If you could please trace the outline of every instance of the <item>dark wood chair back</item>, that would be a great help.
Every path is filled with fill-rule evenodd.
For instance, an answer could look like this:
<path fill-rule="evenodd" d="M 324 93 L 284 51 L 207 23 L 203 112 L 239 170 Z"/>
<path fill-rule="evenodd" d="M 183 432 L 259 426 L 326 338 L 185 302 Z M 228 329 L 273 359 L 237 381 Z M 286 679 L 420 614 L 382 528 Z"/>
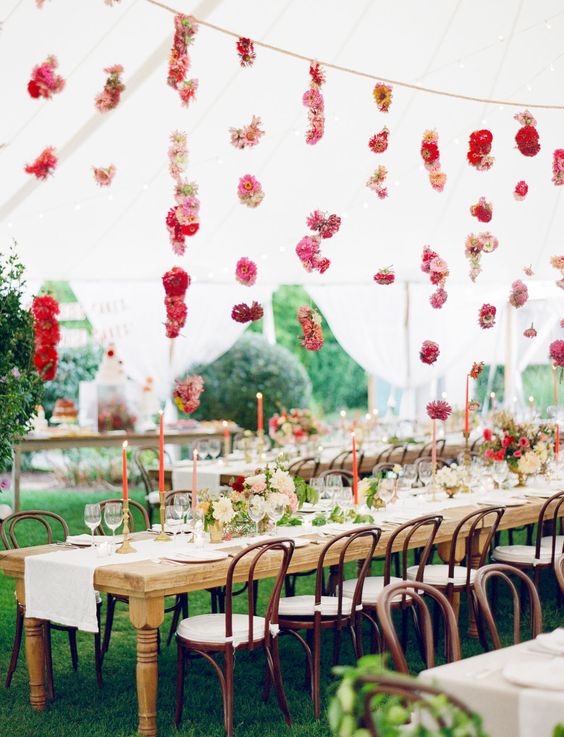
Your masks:
<path fill-rule="evenodd" d="M 187 496 L 189 500 L 189 504 L 191 505 L 192 499 L 192 494 L 191 490 L 177 490 L 171 491 L 166 491 L 164 500 L 165 502 L 165 506 L 169 505 L 174 503 L 174 498 L 180 495 L 184 495 Z"/>
<path fill-rule="evenodd" d="M 561 594 L 564 598 L 564 554 L 555 560 L 555 573 L 560 589 Z"/>
<path fill-rule="evenodd" d="M 431 455 L 426 456 L 420 456 L 415 460 L 415 464 L 417 472 L 417 476 L 419 476 L 419 468 L 422 463 L 431 463 L 432 459 Z M 451 465 L 448 461 L 437 456 L 436 462 L 437 470 L 443 467 Z"/>
<path fill-rule="evenodd" d="M 129 498 L 129 528 L 130 532 L 135 532 L 135 517 L 134 512 L 138 513 L 141 517 L 141 531 L 147 530 L 150 525 L 149 516 L 145 508 L 139 503 Z M 123 503 L 123 498 L 115 498 L 101 501 L 100 503 L 102 523 L 95 529 L 94 535 L 108 535 L 104 526 L 104 510 L 107 504 L 114 503 Z"/>
<path fill-rule="evenodd" d="M 521 615 L 521 603 L 520 594 L 516 585 L 516 579 L 521 583 L 521 597 L 526 592 L 529 600 L 530 610 L 531 640 L 535 638 L 542 630 L 542 610 L 539 595 L 532 581 L 525 572 L 513 566 L 501 563 L 495 563 L 483 567 L 477 571 L 474 583 L 474 596 L 476 604 L 478 629 L 482 645 L 485 650 L 489 648 L 487 637 L 489 635 L 494 649 L 501 649 L 502 645 L 491 604 L 488 595 L 487 586 L 490 581 L 494 583 L 501 580 L 509 589 L 513 606 L 513 644 L 520 643 Z"/>
<path fill-rule="evenodd" d="M 314 457 L 307 457 L 296 460 L 288 466 L 288 472 L 293 475 L 298 475 L 308 481 L 317 475 L 320 463 L 319 460 Z"/>
<path fill-rule="evenodd" d="M 471 445 L 470 448 L 471 451 L 478 451 L 476 455 L 480 455 L 479 450 L 482 445 L 484 442 L 484 440 L 482 436 L 480 436 L 474 440 Z"/>
<path fill-rule="evenodd" d="M 278 616 L 279 602 L 283 584 L 295 547 L 294 540 L 285 538 L 276 538 L 254 544 L 243 550 L 234 557 L 228 569 L 225 590 L 225 634 L 228 641 L 233 637 L 233 597 L 238 594 L 233 589 L 235 577 L 241 579 L 241 575 L 246 568 L 246 589 L 248 602 L 248 643 L 249 649 L 253 649 L 254 635 L 254 617 L 256 609 L 255 597 L 257 590 L 253 584 L 257 567 L 265 555 L 273 553 L 280 553 L 281 557 L 273 587 L 269 598 L 265 614 L 265 630 L 264 635 L 267 646 L 271 637 L 270 625 L 278 625 Z"/>
<path fill-rule="evenodd" d="M 317 477 L 321 479 L 326 479 L 331 476 L 337 476 L 341 477 L 344 486 L 352 486 L 353 477 L 353 473 L 345 469 L 329 469 L 322 472 Z"/>
<path fill-rule="evenodd" d="M 392 554 L 396 552 L 400 554 L 399 569 L 399 575 L 403 580 L 407 579 L 407 570 L 409 562 L 409 554 L 411 549 L 419 546 L 411 544 L 414 537 L 420 535 L 421 539 L 420 553 L 416 578 L 419 581 L 423 580 L 424 567 L 429 561 L 437 532 L 443 519 L 441 515 L 425 515 L 406 522 L 395 529 L 390 536 L 387 544 L 384 567 L 384 587 L 390 583 L 392 562 Z"/>
<path fill-rule="evenodd" d="M 423 457 L 430 456 L 432 451 L 432 442 L 428 442 L 423 445 L 418 455 L 418 459 Z M 446 439 L 442 438 L 436 440 L 437 458 L 439 458 L 443 455 L 446 443 Z"/>
<path fill-rule="evenodd" d="M 378 463 L 373 467 L 372 471 L 372 475 L 375 476 L 379 473 L 383 471 L 393 471 L 395 466 L 399 464 L 388 462 L 381 462 L 383 463 Z"/>
<path fill-rule="evenodd" d="M 152 446 L 135 447 L 133 454 L 133 460 L 138 469 L 147 494 L 153 491 L 158 490 L 157 486 L 151 478 L 148 471 L 147 458 L 158 463 L 159 457 L 159 448 Z M 164 453 L 165 463 L 171 465 L 171 459 L 169 454 L 165 449 Z"/>
<path fill-rule="evenodd" d="M 405 460 L 408 450 L 408 445 L 399 443 L 401 444 L 393 444 L 383 449 L 376 457 L 376 461 L 375 465 L 386 462 L 395 462 L 401 465 Z"/>
<path fill-rule="evenodd" d="M 51 544 L 54 540 L 54 526 L 64 541 L 69 533 L 69 528 L 65 520 L 59 515 L 50 511 L 38 510 L 27 510 L 25 511 L 15 512 L 6 517 L 0 524 L 0 536 L 6 550 L 21 548 L 21 545 L 17 538 L 16 527 L 21 523 L 27 520 L 38 524 L 43 533 L 47 536 L 46 544 Z M 22 530 L 20 526 L 20 535 Z"/>
<path fill-rule="evenodd" d="M 335 456 L 329 463 L 329 469 L 345 469 L 345 466 L 352 467 L 352 450 L 344 450 Z M 357 464 L 359 469 L 361 468 L 364 458 L 364 452 L 361 450 L 357 450 Z"/>
<path fill-rule="evenodd" d="M 546 537 L 544 527 L 546 522 L 550 523 L 551 531 L 550 535 L 552 539 L 550 548 L 551 552 L 551 558 L 547 565 L 554 566 L 555 559 L 564 552 L 564 543 L 560 548 L 557 547 L 558 525 L 560 514 L 560 510 L 564 503 L 564 489 L 551 496 L 543 505 L 539 513 L 535 547 L 535 557 L 539 562 L 542 543 L 542 538 Z M 543 565 L 548 563 L 543 559 Z"/>
<path fill-rule="evenodd" d="M 432 615 L 425 601 L 433 600 L 442 619 L 444 627 L 445 655 L 447 663 L 461 659 L 460 639 L 457 621 L 453 608 L 444 594 L 430 584 L 408 581 L 400 581 L 385 586 L 377 600 L 376 606 L 384 640 L 393 660 L 396 670 L 402 673 L 410 673 L 405 653 L 400 643 L 393 618 L 394 599 L 400 595 L 403 599 L 409 597 L 410 606 L 416 609 L 418 626 L 422 640 L 422 650 L 426 667 L 431 669 L 435 664 L 435 647 Z"/>

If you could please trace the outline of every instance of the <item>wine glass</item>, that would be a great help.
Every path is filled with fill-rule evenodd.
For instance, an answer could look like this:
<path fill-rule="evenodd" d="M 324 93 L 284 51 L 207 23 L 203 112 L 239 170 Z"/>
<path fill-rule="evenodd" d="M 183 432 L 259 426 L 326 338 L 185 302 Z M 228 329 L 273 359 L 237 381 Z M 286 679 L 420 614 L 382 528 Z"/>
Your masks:
<path fill-rule="evenodd" d="M 198 441 L 197 446 L 199 457 L 203 460 L 207 460 L 210 455 L 210 449 L 209 440 L 203 439 Z"/>
<path fill-rule="evenodd" d="M 266 513 L 265 504 L 263 498 L 257 495 L 255 495 L 251 500 L 249 504 L 248 511 L 249 516 L 255 524 L 255 528 L 256 536 L 259 537 L 259 523 L 264 517 Z"/>
<path fill-rule="evenodd" d="M 405 464 L 402 468 L 402 486 L 405 485 L 408 489 L 412 488 L 417 476 L 417 470 L 415 464 Z"/>
<path fill-rule="evenodd" d="M 428 485 L 432 478 L 433 472 L 433 466 L 432 462 L 424 462 L 419 464 L 419 477 L 422 483 L 426 486 Z"/>
<path fill-rule="evenodd" d="M 119 527 L 123 520 L 123 508 L 121 502 L 112 502 L 105 505 L 104 512 L 104 520 L 106 525 L 112 532 L 112 551 L 115 550 L 115 533 L 117 528 Z"/>
<path fill-rule="evenodd" d="M 341 486 L 336 493 L 336 500 L 343 511 L 346 513 L 353 507 L 354 501 L 353 495 L 351 487 L 347 486 Z"/>
<path fill-rule="evenodd" d="M 502 484 L 506 479 L 508 475 L 508 467 L 507 463 L 504 459 L 503 461 L 495 461 L 492 465 L 492 476 L 494 480 L 497 484 L 497 488 L 500 489 L 502 488 Z"/>
<path fill-rule="evenodd" d="M 173 534 L 173 544 L 176 544 L 176 537 L 182 526 L 183 522 L 183 517 L 178 507 L 174 504 L 170 504 L 166 506 L 165 513 L 165 525 Z"/>
<path fill-rule="evenodd" d="M 288 501 L 287 495 L 277 493 L 271 495 L 268 501 L 267 508 L 267 512 L 269 517 L 274 523 L 273 535 L 276 536 L 276 524 L 284 515 Z"/>
<path fill-rule="evenodd" d="M 90 504 L 86 504 L 84 510 L 84 521 L 86 525 L 90 530 L 92 539 L 91 543 L 94 547 L 94 532 L 101 522 L 101 508 L 99 503 L 92 503 Z"/>
<path fill-rule="evenodd" d="M 308 482 L 310 487 L 313 489 L 317 497 L 317 502 L 322 502 L 321 506 L 324 506 L 323 502 L 327 498 L 326 493 L 326 489 L 325 480 L 322 478 L 314 477 Z"/>
<path fill-rule="evenodd" d="M 336 504 L 341 492 L 343 485 L 343 481 L 342 476 L 335 474 L 326 477 L 325 482 L 329 493 L 329 497 L 334 505 Z"/>
<path fill-rule="evenodd" d="M 378 495 L 379 497 L 386 507 L 390 503 L 393 498 L 395 494 L 395 483 L 396 483 L 394 479 L 381 479 L 378 489 Z"/>
<path fill-rule="evenodd" d="M 187 494 L 176 494 L 173 498 L 173 504 L 179 514 L 183 525 L 190 506 L 189 502 L 189 498 Z"/>
<path fill-rule="evenodd" d="M 220 454 L 221 450 L 221 443 L 219 439 L 215 438 L 208 441 L 209 451 L 209 455 L 212 460 L 217 459 Z"/>

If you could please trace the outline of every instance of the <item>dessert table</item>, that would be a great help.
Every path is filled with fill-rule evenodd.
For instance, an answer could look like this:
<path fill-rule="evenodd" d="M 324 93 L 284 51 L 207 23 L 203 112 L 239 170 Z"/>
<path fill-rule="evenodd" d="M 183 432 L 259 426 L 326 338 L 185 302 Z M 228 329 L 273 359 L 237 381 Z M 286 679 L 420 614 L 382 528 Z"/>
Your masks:
<path fill-rule="evenodd" d="M 129 618 L 137 633 L 137 655 L 136 670 L 139 734 L 153 737 L 157 735 L 156 713 L 158 676 L 157 657 L 157 631 L 164 619 L 164 600 L 166 596 L 225 585 L 229 560 L 207 563 L 170 564 L 152 559 L 152 553 L 150 559 L 127 563 L 127 555 L 110 564 L 106 561 L 94 570 L 93 585 L 97 591 L 129 597 Z M 41 618 L 26 617 L 24 622 L 26 637 L 25 647 L 30 686 L 30 703 L 35 710 L 42 711 L 47 707 L 44 678 L 44 656 Z M 453 505 L 445 499 L 433 502 L 420 499 L 415 516 L 440 510 L 444 518 L 436 538 L 439 554 L 443 560 L 447 560 L 449 545 L 454 529 L 461 518 L 478 507 L 478 495 L 466 494 Z M 25 563 L 27 558 L 55 551 L 61 556 L 76 549 L 47 545 L 0 552 L 0 568 L 4 574 L 15 579 L 18 600 L 25 606 Z M 296 532 L 296 528 L 279 529 L 281 534 L 305 535 L 312 543 L 295 550 L 288 572 L 308 571 L 316 567 L 322 546 L 329 538 L 316 528 L 309 527 Z M 521 506 L 508 506 L 500 524 L 500 529 L 508 529 L 535 522 L 544 499 L 532 498 L 524 501 Z M 262 559 L 255 572 L 257 579 L 272 577 L 277 573 L 277 554 Z M 383 531 L 376 554 L 383 556 L 390 534 L 398 523 L 382 521 L 381 526 Z M 348 549 L 347 560 L 361 560 L 366 552 L 366 544 L 359 542 Z M 425 544 L 427 532 L 420 532 L 411 537 L 410 546 L 415 548 Z M 337 546 L 326 559 L 327 566 L 337 563 L 339 551 Z M 169 547 L 155 543 L 156 556 L 165 556 L 170 553 Z M 139 533 L 134 539 L 149 539 L 148 533 Z M 396 542 L 397 550 L 401 549 L 403 542 L 400 538 Z M 460 560 L 464 554 L 464 545 L 460 544 Z M 238 542 L 234 539 L 229 544 L 236 549 Z M 246 571 L 240 570 L 242 581 Z"/>
<path fill-rule="evenodd" d="M 564 675 L 564 651 L 560 657 L 535 650 L 535 641 L 530 641 L 423 671 L 419 675 L 420 679 L 458 698 L 468 707 L 482 716 L 485 731 L 492 737 L 552 737 L 555 726 L 560 723 L 564 725 L 564 683 L 560 675 L 560 690 L 551 690 L 547 688 L 527 688 L 510 682 L 504 675 L 504 668 L 533 670 L 538 664 L 544 671 L 550 669 L 552 661 L 557 661 L 558 671 Z"/>

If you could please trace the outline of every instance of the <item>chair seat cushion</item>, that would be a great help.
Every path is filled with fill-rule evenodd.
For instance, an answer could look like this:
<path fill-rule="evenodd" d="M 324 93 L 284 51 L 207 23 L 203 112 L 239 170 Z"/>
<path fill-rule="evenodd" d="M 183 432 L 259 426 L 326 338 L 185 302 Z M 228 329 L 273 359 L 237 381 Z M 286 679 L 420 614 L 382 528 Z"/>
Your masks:
<path fill-rule="evenodd" d="M 183 639 L 201 643 L 223 644 L 227 642 L 225 634 L 225 614 L 207 614 L 185 618 L 178 624 L 177 635 Z M 233 632 L 233 647 L 249 642 L 249 617 L 245 614 L 232 614 Z M 254 616 L 253 621 L 253 642 L 263 640 L 265 635 L 265 618 Z M 271 625 L 271 633 L 275 635 L 278 629 L 277 625 Z"/>
<path fill-rule="evenodd" d="M 456 586 L 463 586 L 466 584 L 467 568 L 463 566 L 455 566 L 453 572 L 452 580 L 450 582 L 448 574 L 449 566 L 446 564 L 431 564 L 424 567 L 423 581 L 431 585 L 446 587 L 448 583 L 452 583 Z M 416 580 L 418 570 L 418 566 L 412 566 L 407 569 L 407 579 L 412 581 Z M 470 583 L 473 583 L 476 574 L 475 570 L 471 569 L 470 576 Z"/>
<path fill-rule="evenodd" d="M 560 554 L 563 552 L 564 540 L 564 535 L 556 535 L 556 546 L 555 548 L 556 554 Z M 552 540 L 553 540 L 552 536 L 548 536 L 541 539 L 541 548 L 552 548 Z"/>
<path fill-rule="evenodd" d="M 362 598 L 362 603 L 366 605 L 375 605 L 378 597 L 384 586 L 384 576 L 372 576 L 366 578 L 364 584 Z M 343 582 L 343 595 L 352 599 L 357 583 L 357 579 L 350 579 Z M 403 579 L 396 577 L 390 577 L 390 584 L 400 581 Z M 401 595 L 399 595 L 392 600 L 395 602 L 401 601 Z"/>
<path fill-rule="evenodd" d="M 312 595 L 300 595 L 297 596 L 281 598 L 279 605 L 279 617 L 313 617 L 315 609 L 315 597 Z M 338 597 L 322 596 L 320 606 L 321 616 L 337 616 L 338 610 Z M 352 606 L 352 600 L 343 595 L 342 602 L 342 615 L 350 615 Z"/>
<path fill-rule="evenodd" d="M 492 560 L 499 562 L 518 563 L 534 565 L 535 561 L 535 546 L 531 545 L 509 545 L 505 546 L 497 546 L 492 554 Z M 549 564 L 551 559 L 551 550 L 546 548 L 541 548 L 540 553 L 540 562 Z"/>

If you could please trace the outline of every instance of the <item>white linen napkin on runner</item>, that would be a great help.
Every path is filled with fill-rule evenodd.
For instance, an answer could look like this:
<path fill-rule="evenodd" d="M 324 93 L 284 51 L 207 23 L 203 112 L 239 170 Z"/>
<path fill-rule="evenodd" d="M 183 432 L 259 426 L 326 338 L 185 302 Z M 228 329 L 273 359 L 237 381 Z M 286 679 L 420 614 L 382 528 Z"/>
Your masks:
<path fill-rule="evenodd" d="M 96 551 L 92 548 L 72 550 L 62 550 L 25 558 L 25 577 L 26 617 L 43 619 L 74 627 L 87 632 L 99 632 L 96 614 L 96 592 L 93 585 L 94 573 L 98 567 L 142 561 L 164 554 L 161 546 L 150 539 L 149 541 L 135 541 L 134 546 L 138 552 L 125 555 L 114 555 L 103 558 L 98 557 Z"/>

